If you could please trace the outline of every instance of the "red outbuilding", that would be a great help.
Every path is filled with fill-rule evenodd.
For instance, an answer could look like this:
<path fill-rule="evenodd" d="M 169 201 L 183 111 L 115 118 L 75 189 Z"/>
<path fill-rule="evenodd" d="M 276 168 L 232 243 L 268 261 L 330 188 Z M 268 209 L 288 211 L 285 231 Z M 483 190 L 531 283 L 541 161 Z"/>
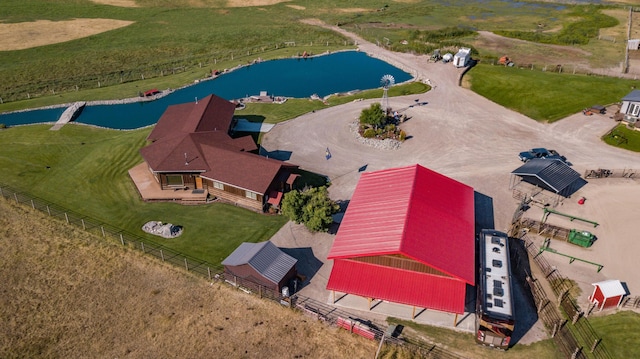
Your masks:
<path fill-rule="evenodd" d="M 625 289 L 619 280 L 607 280 L 602 282 L 592 283 L 594 291 L 590 297 L 589 295 L 589 301 L 594 304 L 597 309 L 601 310 L 609 308 L 615 308 L 619 306 L 623 298 L 627 293 Z"/>
<path fill-rule="evenodd" d="M 475 284 L 474 193 L 473 188 L 419 165 L 414 165 L 362 174 L 337 233 L 335 240 L 328 256 L 334 263 L 327 287 L 329 290 L 397 303 L 423 308 L 455 313 L 464 313 L 466 288 Z"/>

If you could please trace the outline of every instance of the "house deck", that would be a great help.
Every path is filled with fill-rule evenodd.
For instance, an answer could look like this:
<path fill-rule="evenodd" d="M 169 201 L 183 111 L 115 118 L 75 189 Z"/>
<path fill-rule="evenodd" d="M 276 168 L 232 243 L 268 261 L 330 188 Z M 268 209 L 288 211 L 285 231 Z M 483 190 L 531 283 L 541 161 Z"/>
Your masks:
<path fill-rule="evenodd" d="M 144 162 L 128 170 L 129 174 L 135 184 L 140 195 L 144 201 L 178 201 L 192 203 L 207 203 L 208 191 L 206 190 L 195 190 L 188 188 L 176 188 L 172 190 L 161 190 L 153 175 L 149 170 L 148 165 Z"/>

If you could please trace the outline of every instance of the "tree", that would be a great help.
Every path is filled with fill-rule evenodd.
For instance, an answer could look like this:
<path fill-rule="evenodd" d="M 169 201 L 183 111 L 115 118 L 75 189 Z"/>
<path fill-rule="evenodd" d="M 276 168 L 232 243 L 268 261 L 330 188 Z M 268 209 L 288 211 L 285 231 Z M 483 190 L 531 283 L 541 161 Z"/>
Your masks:
<path fill-rule="evenodd" d="M 281 207 L 283 215 L 287 216 L 291 220 L 297 223 L 301 223 L 303 220 L 303 208 L 306 202 L 306 197 L 303 192 L 297 190 L 293 190 L 284 194 L 282 202 Z"/>
<path fill-rule="evenodd" d="M 312 188 L 301 191 L 294 190 L 285 194 L 282 203 L 282 213 L 297 223 L 304 223 L 307 228 L 313 232 L 326 232 L 333 221 L 332 216 L 339 210 L 339 206 L 329 198 L 327 188 L 323 186 L 322 187 Z"/>
<path fill-rule="evenodd" d="M 380 126 L 385 122 L 386 116 L 379 102 L 374 103 L 368 108 L 363 109 L 359 118 L 361 124 L 367 124 L 376 127 Z"/>

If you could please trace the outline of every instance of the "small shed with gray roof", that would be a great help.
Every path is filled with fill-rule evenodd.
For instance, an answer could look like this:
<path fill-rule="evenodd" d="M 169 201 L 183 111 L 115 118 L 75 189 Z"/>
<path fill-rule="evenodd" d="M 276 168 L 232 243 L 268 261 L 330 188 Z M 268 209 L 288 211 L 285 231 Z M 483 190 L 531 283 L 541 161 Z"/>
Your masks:
<path fill-rule="evenodd" d="M 238 278 L 248 281 L 252 284 L 260 285 L 279 292 L 297 275 L 296 266 L 297 260 L 285 253 L 269 241 L 258 243 L 243 243 L 222 262 L 227 280 L 233 283 L 238 283 Z"/>
<path fill-rule="evenodd" d="M 523 181 L 563 197 L 567 198 L 577 191 L 588 182 L 581 177 L 580 174 L 568 166 L 565 162 L 555 159 L 540 159 L 536 158 L 528 161 L 523 165 L 512 172 L 511 185 L 511 189 L 515 188 L 519 182 Z"/>

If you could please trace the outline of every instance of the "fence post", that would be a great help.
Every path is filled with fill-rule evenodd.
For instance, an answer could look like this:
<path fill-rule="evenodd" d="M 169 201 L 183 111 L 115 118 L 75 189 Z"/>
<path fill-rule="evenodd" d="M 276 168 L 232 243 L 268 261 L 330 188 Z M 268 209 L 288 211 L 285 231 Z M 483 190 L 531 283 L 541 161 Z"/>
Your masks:
<path fill-rule="evenodd" d="M 48 205 L 46 206 L 48 215 L 51 216 L 51 214 L 49 206 Z"/>
<path fill-rule="evenodd" d="M 84 221 L 85 220 L 81 219 L 81 223 L 82 223 L 83 230 L 86 230 L 86 226 Z"/>
<path fill-rule="evenodd" d="M 598 338 L 596 339 L 595 339 L 590 351 L 591 351 L 592 354 L 595 350 L 598 344 L 600 343 L 601 339 L 602 338 Z"/>
<path fill-rule="evenodd" d="M 101 229 L 103 237 L 107 237 L 105 235 L 104 227 L 102 226 L 101 225 Z"/>
<path fill-rule="evenodd" d="M 31 201 L 32 208 L 35 209 L 35 207 L 33 199 Z"/>
<path fill-rule="evenodd" d="M 65 211 L 65 218 L 67 223 L 69 224 L 69 220 L 68 215 Z"/>
<path fill-rule="evenodd" d="M 125 245 L 122 233 L 120 233 L 121 244 L 124 246 Z"/>
<path fill-rule="evenodd" d="M 187 271 L 189 271 L 188 262 L 186 256 L 185 258 L 185 266 Z"/>
<path fill-rule="evenodd" d="M 162 261 L 164 262 L 165 258 L 164 260 L 164 257 L 162 249 L 160 249 L 160 253 Z"/>
<path fill-rule="evenodd" d="M 210 267 L 207 267 L 208 273 L 208 277 L 210 281 L 212 279 L 211 274 L 211 272 Z"/>
<path fill-rule="evenodd" d="M 14 192 L 14 197 L 16 201 L 17 204 L 19 204 L 18 198 L 17 197 L 17 193 Z"/>
<path fill-rule="evenodd" d="M 145 253 L 144 242 L 140 242 L 141 244 L 141 248 L 143 252 L 144 253 Z"/>
<path fill-rule="evenodd" d="M 571 357 L 571 359 L 575 359 L 577 358 L 581 348 L 580 347 L 576 347 L 576 348 L 572 354 Z"/>

